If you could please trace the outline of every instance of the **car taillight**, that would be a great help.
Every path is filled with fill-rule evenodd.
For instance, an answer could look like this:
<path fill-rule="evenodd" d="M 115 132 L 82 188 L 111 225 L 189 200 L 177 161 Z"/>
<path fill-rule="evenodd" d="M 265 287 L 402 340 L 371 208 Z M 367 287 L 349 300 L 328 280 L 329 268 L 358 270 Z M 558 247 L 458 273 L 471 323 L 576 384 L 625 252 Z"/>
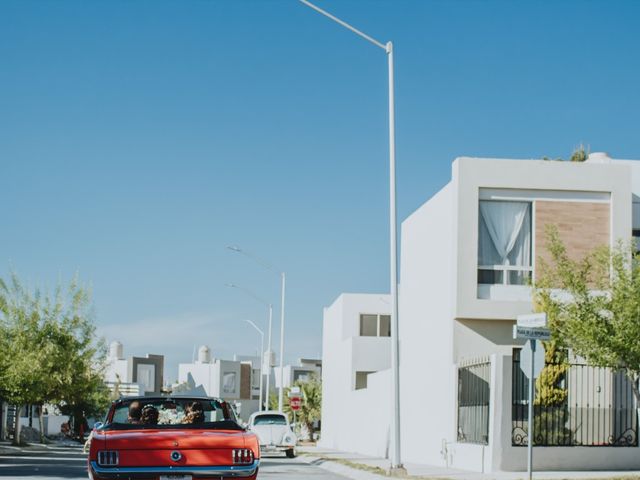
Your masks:
<path fill-rule="evenodd" d="M 249 464 L 253 463 L 254 459 L 254 455 L 252 449 L 233 449 L 232 454 L 233 464 Z"/>
<path fill-rule="evenodd" d="M 98 451 L 97 456 L 97 461 L 98 465 L 103 466 L 117 466 L 119 462 L 119 455 L 117 451 Z"/>

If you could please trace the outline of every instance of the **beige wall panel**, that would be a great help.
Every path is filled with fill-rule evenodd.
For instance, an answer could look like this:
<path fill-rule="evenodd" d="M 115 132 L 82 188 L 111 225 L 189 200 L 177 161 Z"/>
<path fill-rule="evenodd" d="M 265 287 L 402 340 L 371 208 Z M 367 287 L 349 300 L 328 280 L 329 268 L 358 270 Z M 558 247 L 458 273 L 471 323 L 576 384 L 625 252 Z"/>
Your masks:
<path fill-rule="evenodd" d="M 535 250 L 536 260 L 541 258 L 547 263 L 551 263 L 551 256 L 547 248 L 546 225 L 553 225 L 557 227 L 560 237 L 566 246 L 569 257 L 575 260 L 581 260 L 594 249 L 601 246 L 610 244 L 610 203 L 543 201 L 536 201 L 535 208 Z"/>

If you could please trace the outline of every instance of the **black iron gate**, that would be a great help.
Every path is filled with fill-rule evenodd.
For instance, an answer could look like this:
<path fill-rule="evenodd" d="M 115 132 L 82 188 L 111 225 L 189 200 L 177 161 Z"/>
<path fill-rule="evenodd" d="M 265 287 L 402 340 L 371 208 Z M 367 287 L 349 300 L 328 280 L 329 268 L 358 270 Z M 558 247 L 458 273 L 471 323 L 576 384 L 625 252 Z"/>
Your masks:
<path fill-rule="evenodd" d="M 569 363 L 558 370 L 557 390 L 554 401 L 544 400 L 538 393 L 534 406 L 534 444 L 542 446 L 638 446 L 637 431 L 638 413 L 631 383 L 624 371 L 592 366 L 580 363 Z M 519 350 L 514 350 L 512 376 L 512 445 L 517 446 L 526 446 L 528 427 L 528 380 L 520 368 Z"/>

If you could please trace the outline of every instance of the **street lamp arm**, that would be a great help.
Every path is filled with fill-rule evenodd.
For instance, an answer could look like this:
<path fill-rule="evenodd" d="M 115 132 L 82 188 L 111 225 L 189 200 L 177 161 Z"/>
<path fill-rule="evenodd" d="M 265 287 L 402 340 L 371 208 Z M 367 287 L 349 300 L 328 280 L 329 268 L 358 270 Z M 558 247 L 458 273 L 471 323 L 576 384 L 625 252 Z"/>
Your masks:
<path fill-rule="evenodd" d="M 252 321 L 250 320 L 246 320 L 244 321 L 248 323 L 262 336 L 264 336 L 264 332 Z"/>
<path fill-rule="evenodd" d="M 272 264 L 260 257 L 239 247 L 234 245 L 235 246 L 227 246 L 226 248 L 236 253 L 239 253 L 247 257 L 252 259 L 263 267 L 276 273 L 282 274 L 282 271 Z"/>
<path fill-rule="evenodd" d="M 231 283 L 226 283 L 225 286 L 238 289 L 242 291 L 256 300 L 261 303 L 262 303 L 267 306 L 271 306 L 271 303 L 262 298 L 250 290 L 241 286 Z"/>
<path fill-rule="evenodd" d="M 298 0 L 302 3 L 346 28 L 373 44 L 382 49 L 388 52 L 388 46 L 376 40 L 370 36 L 359 30 L 347 23 L 338 18 L 326 11 L 318 7 L 307 0 Z"/>

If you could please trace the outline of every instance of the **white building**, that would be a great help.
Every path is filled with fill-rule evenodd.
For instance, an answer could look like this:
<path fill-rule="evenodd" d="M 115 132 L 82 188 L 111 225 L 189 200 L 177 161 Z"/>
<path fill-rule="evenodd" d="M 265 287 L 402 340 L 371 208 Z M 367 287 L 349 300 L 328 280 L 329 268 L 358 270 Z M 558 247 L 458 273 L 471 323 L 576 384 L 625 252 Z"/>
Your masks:
<path fill-rule="evenodd" d="M 156 395 L 161 393 L 163 384 L 164 356 L 160 355 L 149 354 L 145 357 L 133 357 L 125 358 L 123 345 L 118 341 L 113 341 L 110 346 L 105 375 L 105 380 L 108 386 L 113 390 L 117 387 L 119 392 L 122 396 L 137 395 Z"/>
<path fill-rule="evenodd" d="M 314 375 L 321 379 L 322 369 L 322 361 L 318 359 L 308 359 L 300 358 L 297 365 L 283 365 L 284 388 L 289 388 L 297 382 L 308 382 Z M 275 368 L 274 376 L 276 389 L 280 387 L 280 368 Z"/>
<path fill-rule="evenodd" d="M 323 324 L 322 393 L 322 432 L 320 445 L 329 448 L 375 455 L 386 455 L 388 447 L 388 411 L 390 407 L 389 387 L 390 347 L 389 317 L 390 313 L 390 296 L 385 294 L 342 294 L 324 312 Z M 378 394 L 379 398 L 369 400 Z"/>
<path fill-rule="evenodd" d="M 526 450 L 521 439 L 526 438 L 527 420 L 518 356 L 522 342 L 511 338 L 516 315 L 533 312 L 529 280 L 535 280 L 541 260 L 551 258 L 546 246 L 546 226 L 555 225 L 572 258 L 580 258 L 597 246 L 615 244 L 619 239 L 627 240 L 640 229 L 640 162 L 611 160 L 604 154 L 592 154 L 586 163 L 549 161 L 458 158 L 453 163 L 451 181 L 402 223 L 399 308 L 401 430 L 402 462 L 433 465 L 489 472 L 526 470 Z M 628 382 L 618 375 L 584 366 L 572 366 L 565 383 L 571 401 L 555 413 L 563 412 L 560 431 L 567 446 L 536 446 L 533 467 L 544 470 L 640 469 L 637 414 Z M 325 311 L 323 343 L 324 379 L 323 443 L 332 448 L 377 455 L 383 448 L 376 439 L 383 439 L 388 449 L 390 386 L 388 371 L 368 375 L 368 388 L 349 392 L 357 387 L 354 347 L 349 347 L 347 330 L 353 329 L 354 311 L 343 311 L 341 299 Z M 369 406 L 376 403 L 381 413 L 377 426 L 367 425 L 374 421 Z M 578 384 L 582 369 L 592 378 L 591 384 Z"/>
<path fill-rule="evenodd" d="M 202 395 L 216 397 L 235 404 L 238 412 L 243 420 L 248 419 L 249 415 L 258 409 L 258 400 L 253 398 L 252 385 L 252 374 L 253 366 L 251 361 L 235 361 L 212 358 L 209 346 L 200 346 L 198 353 L 198 360 L 192 363 L 179 363 L 179 383 L 186 383 L 187 389 L 179 394 L 190 395 Z"/>

